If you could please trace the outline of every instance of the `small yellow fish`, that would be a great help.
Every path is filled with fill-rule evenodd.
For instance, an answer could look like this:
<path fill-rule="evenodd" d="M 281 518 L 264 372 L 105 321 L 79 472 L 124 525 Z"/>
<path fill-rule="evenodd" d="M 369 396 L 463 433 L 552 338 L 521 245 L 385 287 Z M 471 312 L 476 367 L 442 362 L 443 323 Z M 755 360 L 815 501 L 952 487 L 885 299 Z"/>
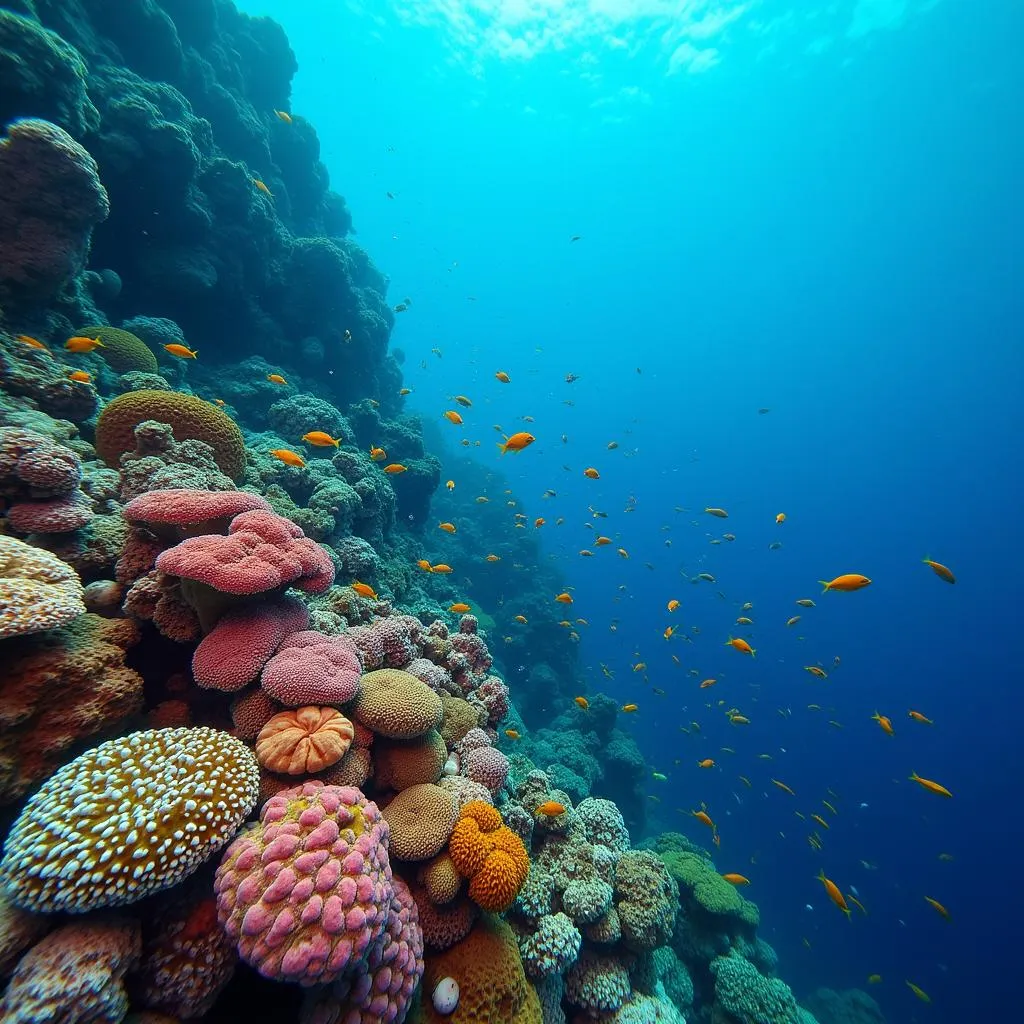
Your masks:
<path fill-rule="evenodd" d="M 929 995 L 918 986 L 908 980 L 904 981 L 918 999 L 926 1003 L 931 1003 L 931 999 Z"/>
<path fill-rule="evenodd" d="M 268 453 L 286 465 L 302 468 L 306 465 L 304 458 L 299 454 L 288 449 L 276 449 Z"/>
<path fill-rule="evenodd" d="M 91 383 L 93 377 L 87 371 L 81 370 L 76 370 L 68 374 L 68 379 L 78 383 Z"/>
<path fill-rule="evenodd" d="M 583 710 L 589 710 L 589 702 L 586 697 L 580 696 L 574 697 L 574 702 Z"/>
<path fill-rule="evenodd" d="M 882 976 L 876 973 L 868 976 L 867 981 L 870 984 L 878 984 L 882 982 Z"/>
<path fill-rule="evenodd" d="M 870 585 L 872 581 L 864 575 L 854 573 L 839 575 L 831 581 L 819 580 L 824 588 L 823 593 L 830 591 L 852 592 Z"/>
<path fill-rule="evenodd" d="M 472 406 L 472 401 L 467 397 L 463 395 L 454 395 L 454 401 L 461 406 L 468 408 Z"/>
<path fill-rule="evenodd" d="M 274 373 L 266 375 L 267 381 L 280 385 L 287 385 L 287 381 L 285 377 L 280 374 Z"/>
<path fill-rule="evenodd" d="M 712 507 L 706 507 L 704 510 L 705 513 L 719 518 L 728 518 L 728 512 L 722 508 Z"/>
<path fill-rule="evenodd" d="M 342 438 L 334 438 L 324 431 L 313 430 L 308 432 L 301 437 L 303 441 L 318 447 L 339 447 Z"/>
<path fill-rule="evenodd" d="M 805 671 L 806 671 L 818 678 L 823 679 L 827 678 L 827 674 L 825 670 L 818 666 L 804 666 Z"/>
<path fill-rule="evenodd" d="M 736 873 L 723 873 L 721 876 L 724 880 L 734 885 L 739 886 L 749 885 L 750 881 L 746 876 Z"/>
<path fill-rule="evenodd" d="M 775 517 L 775 522 L 780 525 L 785 522 L 786 518 L 786 513 L 778 513 Z"/>
<path fill-rule="evenodd" d="M 624 705 L 619 709 L 624 713 L 632 713 L 638 711 L 638 705 L 634 703 L 629 703 Z"/>
<path fill-rule="evenodd" d="M 827 830 L 830 830 L 830 826 L 822 817 L 815 813 L 811 813 L 811 818 L 818 822 L 821 826 Z"/>
<path fill-rule="evenodd" d="M 446 410 L 443 415 L 446 419 L 453 424 L 458 425 L 463 425 L 463 418 L 456 410 Z"/>
<path fill-rule="evenodd" d="M 573 604 L 573 597 L 567 592 L 563 592 L 555 596 L 554 601 L 565 604 Z"/>
<path fill-rule="evenodd" d="M 938 562 L 926 558 L 922 561 L 931 568 L 935 574 L 948 583 L 955 584 L 955 577 L 951 570 L 946 566 Z"/>
<path fill-rule="evenodd" d="M 400 463 L 392 463 L 384 467 L 383 472 L 390 475 L 397 475 L 406 472 L 408 467 Z"/>
<path fill-rule="evenodd" d="M 730 646 L 742 653 L 754 657 L 756 652 L 747 641 L 741 638 L 736 638 L 730 637 L 724 645 Z"/>
<path fill-rule="evenodd" d="M 445 521 L 438 524 L 439 529 L 449 534 L 455 534 L 457 531 L 457 527 L 452 522 Z"/>
<path fill-rule="evenodd" d="M 175 343 L 165 344 L 163 347 L 169 354 L 179 358 L 196 360 L 198 354 L 197 350 L 192 350 L 184 345 Z"/>
<path fill-rule="evenodd" d="M 815 607 L 815 603 L 812 599 L 806 598 L 801 598 L 803 599 L 798 599 L 794 602 L 798 605 L 806 608 Z"/>
<path fill-rule="evenodd" d="M 33 337 L 25 335 L 16 335 L 14 339 L 30 347 L 45 351 L 49 351 L 48 347 L 37 339 Z"/>
<path fill-rule="evenodd" d="M 786 626 L 791 627 L 797 624 L 801 619 L 801 615 L 795 615 L 786 620 Z"/>
<path fill-rule="evenodd" d="M 946 907 L 938 901 L 925 895 L 924 900 L 931 906 L 943 917 L 948 920 L 952 920 L 950 913 Z"/>
<path fill-rule="evenodd" d="M 284 111 L 275 109 L 274 113 L 280 120 L 286 124 L 291 125 L 293 120 L 290 114 Z"/>
<path fill-rule="evenodd" d="M 105 347 L 99 337 L 93 339 L 81 336 L 72 336 L 64 344 L 64 348 L 69 352 L 82 354 L 91 352 L 100 347 Z"/>
<path fill-rule="evenodd" d="M 467 613 L 471 610 L 471 606 L 464 602 L 456 602 L 449 607 L 449 611 L 453 613 Z"/>
<path fill-rule="evenodd" d="M 729 717 L 730 722 L 733 724 L 745 725 L 750 724 L 750 719 L 742 714 L 731 714 Z"/>
<path fill-rule="evenodd" d="M 515 741 L 521 739 L 521 734 L 517 730 L 513 729 L 504 729 L 504 735 L 508 738 Z"/>
<path fill-rule="evenodd" d="M 587 478 L 596 480 L 600 478 L 600 475 L 597 469 L 593 467 L 588 467 L 583 471 L 583 475 Z"/>
<path fill-rule="evenodd" d="M 491 553 L 486 556 L 485 561 L 492 563 L 497 562 L 501 560 L 499 556 L 495 554 Z"/>
<path fill-rule="evenodd" d="M 351 588 L 360 596 L 376 600 L 378 595 L 370 585 L 356 581 L 351 584 Z"/>
<path fill-rule="evenodd" d="M 675 599 L 670 599 L 667 604 L 667 609 L 669 612 L 673 612 L 677 610 L 680 606 L 680 602 Z"/>
<path fill-rule="evenodd" d="M 454 480 L 450 479 L 446 483 L 446 489 L 449 491 L 453 491 L 455 488 L 455 484 Z"/>
<path fill-rule="evenodd" d="M 497 380 L 503 383 L 510 383 L 510 377 L 505 371 L 499 371 L 494 374 Z"/>
<path fill-rule="evenodd" d="M 741 616 L 736 619 L 736 624 L 741 625 L 753 625 L 753 620 L 746 616 Z"/>
<path fill-rule="evenodd" d="M 783 782 L 782 782 L 773 778 L 770 780 L 776 787 L 793 796 L 796 795 L 793 789 Z"/>
<path fill-rule="evenodd" d="M 528 620 L 523 614 L 518 614 L 514 617 L 514 621 L 520 624 L 527 624 Z"/>
<path fill-rule="evenodd" d="M 923 724 L 932 725 L 934 724 L 934 722 L 918 711 L 910 710 L 907 715 L 914 720 Z"/>
<path fill-rule="evenodd" d="M 454 571 L 450 566 L 444 563 L 441 563 L 430 566 L 430 572 L 436 574 L 450 574 Z"/>
<path fill-rule="evenodd" d="M 385 461 L 387 458 L 387 453 L 383 448 L 371 446 L 369 450 L 369 454 L 372 461 L 376 462 Z"/>
<path fill-rule="evenodd" d="M 250 180 L 260 192 L 273 199 L 273 194 L 267 185 L 260 179 L 254 177 Z"/>

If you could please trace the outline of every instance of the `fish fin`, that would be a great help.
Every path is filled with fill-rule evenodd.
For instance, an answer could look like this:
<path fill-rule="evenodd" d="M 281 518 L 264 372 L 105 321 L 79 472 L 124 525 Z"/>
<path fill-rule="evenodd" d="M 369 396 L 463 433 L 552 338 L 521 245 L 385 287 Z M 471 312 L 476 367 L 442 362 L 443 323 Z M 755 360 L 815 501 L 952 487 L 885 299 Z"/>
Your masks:
<path fill-rule="evenodd" d="M 824 589 L 823 589 L 822 593 L 826 593 L 830 589 L 830 585 L 828 581 L 820 580 L 818 582 L 823 585 Z"/>

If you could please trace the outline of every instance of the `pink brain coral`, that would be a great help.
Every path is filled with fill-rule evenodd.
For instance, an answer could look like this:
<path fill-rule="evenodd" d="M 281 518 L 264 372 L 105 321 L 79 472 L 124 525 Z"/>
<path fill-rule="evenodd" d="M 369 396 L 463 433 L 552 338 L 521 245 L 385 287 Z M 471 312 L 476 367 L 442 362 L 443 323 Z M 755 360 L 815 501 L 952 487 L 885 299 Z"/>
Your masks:
<path fill-rule="evenodd" d="M 261 729 L 256 741 L 256 753 L 261 766 L 282 774 L 298 775 L 318 772 L 340 761 L 351 745 L 354 735 L 352 723 L 333 708 L 303 707 L 277 713 Z"/>
<path fill-rule="evenodd" d="M 328 786 L 312 781 L 277 794 L 262 807 L 259 825 L 239 836 L 226 851 L 215 878 L 218 918 L 243 958 L 267 978 L 306 985 L 334 982 L 367 956 L 386 928 L 394 890 L 387 850 L 389 830 L 376 805 L 355 788 Z"/>
<path fill-rule="evenodd" d="M 301 631 L 288 636 L 263 670 L 261 681 L 263 689 L 271 696 L 287 706 L 296 707 L 307 704 L 321 704 L 338 705 L 345 704 L 356 696 L 360 684 L 361 666 L 353 644 L 341 637 L 329 637 L 315 631 Z"/>
<path fill-rule="evenodd" d="M 273 512 L 258 508 L 236 516 L 231 523 L 228 536 L 206 535 L 189 538 L 161 553 L 156 560 L 157 568 L 170 574 L 203 583 L 223 593 L 249 596 L 291 585 L 311 593 L 323 593 L 334 580 L 334 566 L 327 552 L 316 542 L 306 537 L 298 526 Z"/>
<path fill-rule="evenodd" d="M 472 780 L 485 786 L 494 794 L 504 786 L 509 769 L 509 761 L 505 754 L 494 747 L 487 746 L 475 748 L 466 752 L 461 761 L 461 773 Z"/>
<path fill-rule="evenodd" d="M 194 653 L 192 663 L 193 675 L 199 686 L 230 692 L 237 691 L 255 679 L 286 636 L 308 625 L 308 609 L 298 598 L 286 597 L 279 601 L 239 607 L 225 613 L 211 632 L 202 640 Z"/>
<path fill-rule="evenodd" d="M 226 529 L 229 520 L 242 513 L 258 509 L 269 510 L 271 506 L 259 495 L 243 491 L 211 491 L 188 488 L 173 488 L 148 491 L 131 500 L 123 509 L 123 515 L 130 522 L 141 522 L 151 525 L 169 525 L 183 528 L 211 524 L 209 532 L 213 532 L 212 524 L 222 521 Z"/>

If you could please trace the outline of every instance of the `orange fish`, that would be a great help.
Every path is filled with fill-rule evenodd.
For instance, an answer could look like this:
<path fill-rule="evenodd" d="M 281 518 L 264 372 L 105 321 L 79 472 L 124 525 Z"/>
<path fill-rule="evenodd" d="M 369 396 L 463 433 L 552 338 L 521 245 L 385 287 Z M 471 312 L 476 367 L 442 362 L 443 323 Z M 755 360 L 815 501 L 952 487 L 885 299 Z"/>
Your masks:
<path fill-rule="evenodd" d="M 670 599 L 667 604 L 667 609 L 669 612 L 673 612 L 677 610 L 680 606 L 680 602 L 675 599 Z"/>
<path fill-rule="evenodd" d="M 518 614 L 514 617 L 514 621 L 520 624 L 527 624 L 528 620 L 523 614 Z"/>
<path fill-rule="evenodd" d="M 717 683 L 717 678 L 709 678 L 703 680 L 700 684 L 699 688 L 704 689 L 711 687 Z"/>
<path fill-rule="evenodd" d="M 716 825 L 704 809 L 696 811 L 691 811 L 692 815 L 704 824 L 714 830 L 716 829 Z"/>
<path fill-rule="evenodd" d="M 627 559 L 630 557 L 626 549 L 620 547 L 616 550 L 620 557 Z"/>
<path fill-rule="evenodd" d="M 276 458 L 286 465 L 297 467 L 305 467 L 306 463 L 303 457 L 299 454 L 288 449 L 277 449 L 269 452 L 269 454 Z"/>
<path fill-rule="evenodd" d="M 697 762 L 697 767 L 704 769 L 709 769 L 715 767 L 715 761 L 710 758 L 706 758 Z"/>
<path fill-rule="evenodd" d="M 594 543 L 595 546 L 603 546 L 610 545 L 612 542 L 611 538 L 602 535 L 597 537 Z"/>
<path fill-rule="evenodd" d="M 198 354 L 197 350 L 192 350 L 184 345 L 175 343 L 165 344 L 163 347 L 169 354 L 179 358 L 196 360 Z"/>
<path fill-rule="evenodd" d="M 936 782 L 918 776 L 916 772 L 913 772 L 909 779 L 916 782 L 925 789 L 938 795 L 948 798 L 952 798 L 952 793 L 943 786 Z"/>
<path fill-rule="evenodd" d="M 730 637 L 725 644 L 732 647 L 741 653 L 748 654 L 752 657 L 755 656 L 756 652 L 747 641 L 741 638 L 734 638 Z"/>
<path fill-rule="evenodd" d="M 428 560 L 424 559 L 419 559 L 416 563 L 419 568 L 425 571 L 431 571 L 431 566 Z"/>
<path fill-rule="evenodd" d="M 871 580 L 865 576 L 857 573 L 839 575 L 831 581 L 819 580 L 818 582 L 822 584 L 824 588 L 823 593 L 832 590 L 846 592 L 852 592 L 863 588 L 871 584 Z"/>
<path fill-rule="evenodd" d="M 600 475 L 597 469 L 592 467 L 587 467 L 583 472 L 584 476 L 590 479 L 599 479 Z"/>
<path fill-rule="evenodd" d="M 510 379 L 509 375 L 503 371 L 499 371 L 495 373 L 496 379 L 503 383 L 509 383 Z"/>
<path fill-rule="evenodd" d="M 284 111 L 275 109 L 274 114 L 283 122 L 288 125 L 292 124 L 292 118 L 290 114 Z"/>
<path fill-rule="evenodd" d="M 302 440 L 317 447 L 328 447 L 330 446 L 339 447 L 342 438 L 335 439 L 327 433 L 322 431 L 315 430 L 308 432 L 302 436 Z"/>
<path fill-rule="evenodd" d="M 464 602 L 456 602 L 449 607 L 449 611 L 453 613 L 467 613 L 471 610 L 471 606 Z"/>
<path fill-rule="evenodd" d="M 500 561 L 500 556 L 492 553 L 487 555 L 485 560 L 492 563 Z"/>
<path fill-rule="evenodd" d="M 376 462 L 385 461 L 387 457 L 387 453 L 383 448 L 372 446 L 370 447 L 369 452 L 371 460 Z"/>
<path fill-rule="evenodd" d="M 887 716 L 881 715 L 876 710 L 872 717 L 873 720 L 877 721 L 881 729 L 890 736 L 894 736 L 894 730 L 891 721 Z"/>
<path fill-rule="evenodd" d="M 706 507 L 704 510 L 705 513 L 719 518 L 728 518 L 728 512 L 722 508 L 710 507 Z"/>
<path fill-rule="evenodd" d="M 830 880 L 825 876 L 822 869 L 817 877 L 822 882 L 826 892 L 834 904 L 851 920 L 851 914 L 848 905 L 840 889 Z"/>
<path fill-rule="evenodd" d="M 557 595 L 554 600 L 560 603 L 567 604 L 572 604 L 573 600 L 572 596 L 568 592 L 564 592 Z"/>
<path fill-rule="evenodd" d="M 503 442 L 498 444 L 499 450 L 502 455 L 509 451 L 517 452 L 521 451 L 533 443 L 536 439 L 533 435 L 527 432 L 516 432 L 510 436 L 506 436 Z"/>
<path fill-rule="evenodd" d="M 83 370 L 77 370 L 68 374 L 68 378 L 73 381 L 81 383 L 90 383 L 92 379 L 91 375 L 87 372 Z"/>
<path fill-rule="evenodd" d="M 81 336 L 72 336 L 64 343 L 64 347 L 67 351 L 75 353 L 89 353 L 93 351 L 98 347 L 105 347 L 99 337 L 92 339 Z"/>
<path fill-rule="evenodd" d="M 830 827 L 826 821 L 819 815 L 815 813 L 811 813 L 810 817 L 820 824 L 823 827 L 827 830 L 830 830 Z"/>
<path fill-rule="evenodd" d="M 455 484 L 454 480 L 450 479 L 446 482 L 446 489 L 452 492 L 455 488 Z"/>
<path fill-rule="evenodd" d="M 399 395 L 403 397 L 407 396 L 412 393 L 412 389 L 407 387 L 400 388 Z"/>
<path fill-rule="evenodd" d="M 31 347 L 45 351 L 49 351 L 48 347 L 37 339 L 33 337 L 25 335 L 17 335 L 16 340 Z"/>
<path fill-rule="evenodd" d="M 735 713 L 729 715 L 729 719 L 732 724 L 739 724 L 743 725 L 750 724 L 750 719 L 744 715 Z"/>
<path fill-rule="evenodd" d="M 923 559 L 924 564 L 928 565 L 938 577 L 951 584 L 955 584 L 955 577 L 951 570 L 946 566 L 930 559 Z"/>
<path fill-rule="evenodd" d="M 566 806 L 554 800 L 549 800 L 539 805 L 535 809 L 535 813 L 548 817 L 553 817 L 565 813 Z"/>
<path fill-rule="evenodd" d="M 938 901 L 928 896 L 924 896 L 925 901 L 947 920 L 951 920 L 951 916 L 950 913 L 946 907 Z"/>
<path fill-rule="evenodd" d="M 671 638 L 675 630 L 675 626 L 668 626 L 663 633 L 663 637 L 667 640 Z"/>
<path fill-rule="evenodd" d="M 786 784 L 774 778 L 770 780 L 776 787 L 793 796 L 797 794 Z"/>
<path fill-rule="evenodd" d="M 775 522 L 780 525 L 785 522 L 786 518 L 786 513 L 778 513 L 775 518 Z"/>
<path fill-rule="evenodd" d="M 251 180 L 258 190 L 273 199 L 273 194 L 266 184 L 260 179 L 253 177 Z"/>
<path fill-rule="evenodd" d="M 451 424 L 459 425 L 463 424 L 463 418 L 456 410 L 446 410 L 443 415 Z"/>
<path fill-rule="evenodd" d="M 918 711 L 913 710 L 909 710 L 907 715 L 914 720 L 924 724 L 933 725 L 934 722 Z"/>
<path fill-rule="evenodd" d="M 534 522 L 534 527 L 538 528 L 546 524 L 546 520 L 542 517 L 537 517 Z"/>
<path fill-rule="evenodd" d="M 277 373 L 267 374 L 266 377 L 267 381 L 280 385 L 287 385 L 287 381 L 285 377 Z"/>
<path fill-rule="evenodd" d="M 450 566 L 444 563 L 440 563 L 431 566 L 429 572 L 436 574 L 450 574 L 454 571 Z"/>
<path fill-rule="evenodd" d="M 521 734 L 517 730 L 513 729 L 507 729 L 503 731 L 505 736 L 512 740 L 518 740 L 521 738 Z"/>
<path fill-rule="evenodd" d="M 576 696 L 573 701 L 583 710 L 589 710 L 589 702 L 586 697 L 580 696 Z"/>
<path fill-rule="evenodd" d="M 749 885 L 751 881 L 743 875 L 736 873 L 723 873 L 721 876 L 724 880 L 734 885 Z"/>
<path fill-rule="evenodd" d="M 408 467 L 400 463 L 392 463 L 384 467 L 383 471 L 387 474 L 392 475 L 400 474 L 406 472 Z"/>
<path fill-rule="evenodd" d="M 827 672 L 818 666 L 804 666 L 805 670 L 818 678 L 822 679 L 827 678 Z"/>
<path fill-rule="evenodd" d="M 634 703 L 629 703 L 624 705 L 619 709 L 624 713 L 635 713 L 638 709 L 638 705 Z"/>
<path fill-rule="evenodd" d="M 455 534 L 457 531 L 455 524 L 446 521 L 439 523 L 439 528 L 445 532 L 451 534 Z"/>
<path fill-rule="evenodd" d="M 372 586 L 356 581 L 351 584 L 351 588 L 360 596 L 372 599 L 377 599 L 377 595 Z"/>

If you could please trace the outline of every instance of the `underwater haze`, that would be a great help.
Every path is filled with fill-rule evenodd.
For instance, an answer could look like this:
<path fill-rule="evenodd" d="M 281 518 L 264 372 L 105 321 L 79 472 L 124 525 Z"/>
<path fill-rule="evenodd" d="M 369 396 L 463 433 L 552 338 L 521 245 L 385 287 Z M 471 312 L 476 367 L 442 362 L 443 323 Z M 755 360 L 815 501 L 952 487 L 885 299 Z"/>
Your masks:
<path fill-rule="evenodd" d="M 9 0 L 0 18 L 0 1024 L 50 1020 L 447 1024 L 950 1024 L 1021 1020 L 1021 659 L 1016 649 L 1024 506 L 1024 1 L 997 0 Z"/>
<path fill-rule="evenodd" d="M 1018 820 L 1020 671 L 1014 647 L 1024 485 L 1017 469 L 1024 417 L 1024 238 L 1021 38 L 1024 10 L 1015 0 L 843 0 L 827 3 L 636 0 L 464 0 L 346 3 L 244 0 L 243 9 L 280 20 L 299 59 L 292 106 L 316 123 L 332 181 L 353 207 L 358 238 L 390 276 L 392 301 L 413 300 L 394 328 L 414 408 L 429 421 L 456 391 L 474 398 L 471 459 L 494 465 L 492 422 L 511 431 L 529 414 L 536 444 L 501 463 L 530 518 L 545 516 L 540 546 L 575 589 L 582 659 L 593 688 L 640 707 L 629 724 L 651 765 L 669 780 L 647 783 L 648 820 L 701 837 L 675 810 L 705 802 L 722 816 L 720 868 L 749 874 L 766 936 L 780 951 L 782 974 L 798 992 L 820 986 L 869 988 L 889 1021 L 957 1021 L 1015 1012 L 1019 1004 L 1012 950 L 1019 947 Z M 720 679 L 716 694 L 752 714 L 742 735 L 671 658 Z M 869 916 L 842 920 L 814 877 L 820 869 L 860 893 Z M 805 820 L 830 788 L 842 805 L 820 852 L 809 847 Z M 744 601 L 754 603 L 753 663 L 722 646 Z M 820 595 L 815 580 L 861 571 L 874 581 L 863 593 Z M 701 628 L 691 645 L 662 639 L 668 599 L 680 599 L 682 629 Z M 907 781 L 911 771 L 943 781 L 955 798 L 938 799 Z M 950 588 L 920 563 L 925 555 L 952 566 L 958 582 Z M 616 545 L 580 559 L 594 524 Z M 822 682 L 802 670 L 838 656 L 842 665 Z M 795 628 L 783 626 L 801 596 L 817 601 Z M 951 910 L 948 924 L 923 901 L 927 894 Z M 895 723 L 891 738 L 870 717 L 876 709 Z M 694 718 L 707 723 L 699 737 L 679 732 Z M 797 802 L 768 783 L 774 776 L 798 793 Z M 702 515 L 704 506 L 724 506 L 728 521 Z M 930 1006 L 916 1000 L 905 979 L 931 995 Z M 462 433 L 441 422 L 453 453 Z M 709 773 L 692 767 L 705 756 L 719 760 Z M 919 707 L 934 727 L 907 718 Z M 703 570 L 718 583 L 689 584 Z M 711 545 L 728 528 L 737 540 Z"/>

